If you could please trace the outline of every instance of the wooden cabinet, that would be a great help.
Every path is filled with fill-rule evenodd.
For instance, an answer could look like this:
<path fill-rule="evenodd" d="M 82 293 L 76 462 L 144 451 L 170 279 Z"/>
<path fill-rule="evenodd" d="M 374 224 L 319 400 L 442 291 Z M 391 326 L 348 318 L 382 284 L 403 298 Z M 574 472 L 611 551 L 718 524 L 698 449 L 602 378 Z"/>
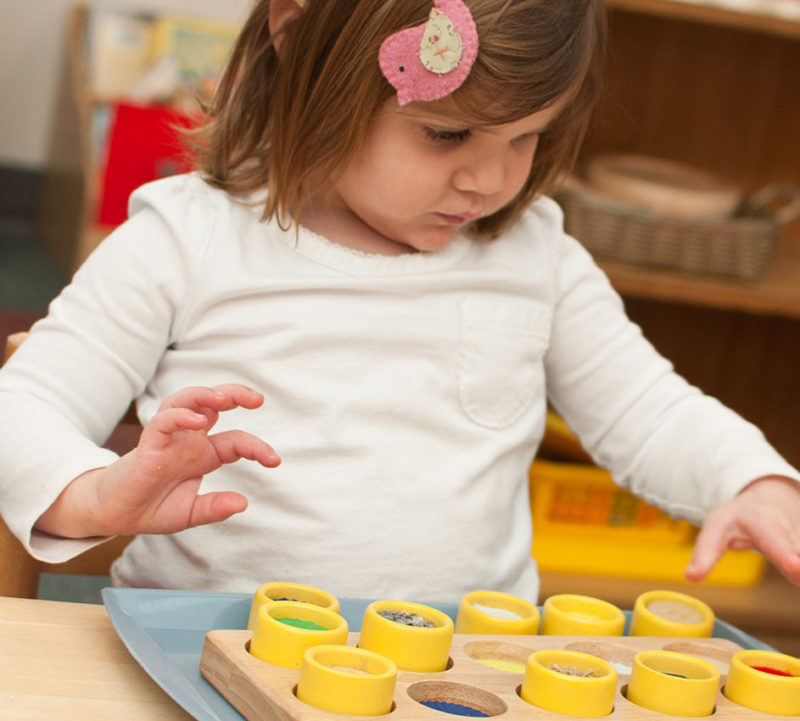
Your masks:
<path fill-rule="evenodd" d="M 607 97 L 585 152 L 624 151 L 645 153 L 690 163 L 727 176 L 749 192 L 778 180 L 800 185 L 800 11 L 794 20 L 722 9 L 711 3 L 690 3 L 679 0 L 609 0 L 611 35 Z M 653 272 L 611 263 L 604 264 L 618 288 L 626 294 L 756 313 L 767 313 L 800 318 L 800 220 L 786 228 L 778 248 L 776 260 L 765 279 L 750 285 Z"/>
<path fill-rule="evenodd" d="M 756 0 L 735 3 L 737 7 L 752 6 L 750 11 L 727 9 L 723 0 L 609 0 L 611 37 L 607 98 L 584 152 L 629 151 L 680 160 L 728 176 L 750 192 L 776 180 L 800 185 L 800 4 L 794 3 L 794 18 L 771 13 L 770 8 L 792 9 L 790 3 Z M 785 227 L 772 267 L 763 279 L 750 284 L 650 270 L 614 262 L 600 262 L 625 299 L 629 314 L 684 376 L 757 423 L 796 467 L 800 464 L 800 381 L 797 370 L 800 353 L 800 221 Z M 747 589 L 548 573 L 542 574 L 542 598 L 557 593 L 585 593 L 630 609 L 638 594 L 659 586 L 702 597 L 721 617 L 782 651 L 800 655 L 800 590 L 770 568 L 761 582 Z"/>
<path fill-rule="evenodd" d="M 603 152 L 631 152 L 678 160 L 728 177 L 749 193 L 776 181 L 800 186 L 800 6 L 777 0 L 754 0 L 727 5 L 725 0 L 609 0 L 611 38 L 606 98 L 584 149 L 585 156 Z M 757 282 L 747 283 L 648 269 L 611 261 L 600 262 L 626 301 L 629 314 L 685 377 L 755 422 L 790 461 L 800 466 L 800 381 L 795 370 L 800 356 L 800 222 L 788 223 L 778 241 L 774 261 L 766 275 Z"/>

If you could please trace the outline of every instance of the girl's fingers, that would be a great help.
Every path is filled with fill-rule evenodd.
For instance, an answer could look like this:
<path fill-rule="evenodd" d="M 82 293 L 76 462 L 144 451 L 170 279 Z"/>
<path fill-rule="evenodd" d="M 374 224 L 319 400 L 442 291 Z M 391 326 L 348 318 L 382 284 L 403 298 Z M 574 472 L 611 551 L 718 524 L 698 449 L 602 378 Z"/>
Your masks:
<path fill-rule="evenodd" d="M 264 395 L 247 386 L 240 384 L 223 384 L 215 387 L 214 390 L 218 393 L 222 394 L 227 400 L 228 404 L 224 407 L 217 410 L 228 410 L 237 407 L 242 407 L 248 409 L 254 409 L 260 406 L 264 400 Z"/>
<path fill-rule="evenodd" d="M 800 540 L 797 529 L 788 525 L 784 525 L 777 520 L 766 527 L 753 529 L 753 543 L 770 562 L 788 579 L 796 584 L 800 584 Z"/>
<path fill-rule="evenodd" d="M 213 445 L 219 459 L 222 463 L 232 463 L 242 458 L 255 461 L 266 467 L 276 467 L 282 462 L 276 451 L 268 444 L 252 434 L 237 430 L 232 430 L 209 436 L 209 440 Z"/>
<path fill-rule="evenodd" d="M 752 541 L 748 538 L 744 536 L 735 536 L 730 539 L 728 546 L 728 550 L 748 550 L 753 549 L 754 545 Z"/>
<path fill-rule="evenodd" d="M 684 573 L 688 581 L 699 581 L 706 577 L 724 554 L 727 549 L 728 539 L 728 521 L 720 519 L 712 513 L 706 520 L 696 539 L 692 555 Z"/>
<path fill-rule="evenodd" d="M 192 508 L 187 527 L 191 527 L 224 521 L 231 516 L 244 511 L 248 504 L 246 497 L 239 493 L 227 491 L 223 492 L 214 492 L 197 496 Z"/>
<path fill-rule="evenodd" d="M 690 581 L 700 581 L 707 577 L 724 553 L 724 549 L 721 553 L 708 549 L 699 549 L 695 546 L 690 560 L 684 571 L 684 577 Z"/>
<path fill-rule="evenodd" d="M 238 406 L 250 409 L 257 408 L 263 401 L 263 395 L 246 386 L 239 384 L 223 384 L 213 388 L 200 386 L 187 387 L 167 396 L 161 404 L 160 409 L 179 408 L 187 408 L 200 412 L 206 409 L 217 412 L 234 408 Z"/>
<path fill-rule="evenodd" d="M 207 427 L 209 421 L 207 417 L 201 413 L 185 408 L 171 408 L 166 410 L 159 411 L 145 428 L 143 434 L 153 431 L 163 436 L 168 436 L 180 430 L 191 430 L 198 431 Z"/>
<path fill-rule="evenodd" d="M 224 402 L 224 396 L 213 388 L 200 386 L 193 386 L 184 388 L 165 397 L 160 406 L 159 410 L 164 410 L 172 408 L 186 408 L 196 410 L 203 408 L 211 408 Z"/>

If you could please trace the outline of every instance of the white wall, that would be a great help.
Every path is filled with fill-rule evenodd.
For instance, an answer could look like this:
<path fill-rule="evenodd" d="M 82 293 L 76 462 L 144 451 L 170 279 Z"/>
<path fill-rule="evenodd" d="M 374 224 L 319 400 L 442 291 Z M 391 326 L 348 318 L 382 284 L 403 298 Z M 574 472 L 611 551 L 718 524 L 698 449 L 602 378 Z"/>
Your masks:
<path fill-rule="evenodd" d="M 45 167 L 51 124 L 59 120 L 54 117 L 58 83 L 61 77 L 61 67 L 65 60 L 65 43 L 68 13 L 75 0 L 2 0 L 3 9 L 0 13 L 0 164 L 35 169 Z M 107 5 L 189 13 L 238 22 L 243 21 L 253 0 L 101 0 Z"/>

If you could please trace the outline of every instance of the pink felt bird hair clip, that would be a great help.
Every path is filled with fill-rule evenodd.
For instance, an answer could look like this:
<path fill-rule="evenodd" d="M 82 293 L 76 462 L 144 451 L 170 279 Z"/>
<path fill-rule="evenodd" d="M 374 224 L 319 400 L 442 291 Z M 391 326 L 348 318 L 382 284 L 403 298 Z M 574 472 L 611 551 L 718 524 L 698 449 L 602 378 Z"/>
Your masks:
<path fill-rule="evenodd" d="M 384 75 L 397 91 L 398 104 L 402 106 L 412 101 L 431 101 L 446 96 L 461 86 L 469 74 L 478 52 L 478 37 L 476 25 L 468 7 L 460 0 L 434 0 L 434 5 L 426 23 L 394 33 L 382 43 L 379 54 L 379 64 Z"/>

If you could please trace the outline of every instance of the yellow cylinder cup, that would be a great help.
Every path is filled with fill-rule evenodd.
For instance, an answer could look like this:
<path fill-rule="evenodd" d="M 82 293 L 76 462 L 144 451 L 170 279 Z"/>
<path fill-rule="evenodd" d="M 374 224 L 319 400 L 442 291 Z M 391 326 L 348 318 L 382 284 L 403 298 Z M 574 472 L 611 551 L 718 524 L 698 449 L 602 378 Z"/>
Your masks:
<path fill-rule="evenodd" d="M 694 717 L 706 716 L 713 713 L 719 687 L 720 673 L 712 664 L 687 654 L 657 650 L 640 652 L 635 656 L 626 696 L 629 701 L 644 708 L 673 716 Z"/>
<path fill-rule="evenodd" d="M 520 693 L 523 700 L 538 707 L 561 714 L 582 717 L 597 717 L 609 715 L 613 711 L 617 680 L 617 672 L 609 663 L 601 659 L 582 652 L 551 649 L 536 651 L 528 657 Z"/>
<path fill-rule="evenodd" d="M 733 655 L 723 692 L 724 696 L 736 704 L 764 713 L 791 716 L 800 716 L 800 659 L 782 653 L 757 650 L 745 650 Z"/>
<path fill-rule="evenodd" d="M 308 649 L 304 654 L 297 687 L 297 696 L 300 700 L 317 708 L 335 713 L 364 716 L 381 715 L 391 712 L 397 672 L 397 667 L 390 659 L 368 650 L 338 645 L 322 645 Z"/>
<path fill-rule="evenodd" d="M 274 601 L 259 608 L 249 647 L 250 654 L 269 663 L 287 668 L 300 669 L 305 650 L 314 646 L 326 644 L 345 645 L 348 637 L 348 625 L 344 618 L 332 611 L 306 603 L 291 601 Z"/>
<path fill-rule="evenodd" d="M 269 582 L 258 587 L 253 596 L 249 615 L 247 628 L 251 631 L 254 627 L 258 610 L 261 606 L 276 600 L 289 600 L 307 603 L 325 608 L 337 613 L 340 609 L 339 600 L 326 591 L 302 584 L 287 582 Z"/>
<path fill-rule="evenodd" d="M 452 619 L 442 612 L 425 605 L 411 602 L 383 600 L 370 603 L 365 612 L 358 646 L 377 653 L 392 659 L 399 669 L 418 672 L 434 672 L 443 671 L 447 668 L 454 627 Z M 432 623 L 432 627 L 412 626 L 386 618 L 380 614 L 387 612 L 405 612 L 418 615 Z"/>
<path fill-rule="evenodd" d="M 468 593 L 460 601 L 455 624 L 455 633 L 464 634 L 523 634 L 532 635 L 537 633 L 541 616 L 536 605 L 524 599 L 501 592 L 479 590 Z"/>
<path fill-rule="evenodd" d="M 711 608 L 703 602 L 689 595 L 671 591 L 654 590 L 641 594 L 635 601 L 629 632 L 630 635 L 647 636 L 711 637 L 714 628 L 715 616 Z"/>
<path fill-rule="evenodd" d="M 622 635 L 625 623 L 625 616 L 619 608 L 608 602 L 588 596 L 573 594 L 561 594 L 548 597 L 542 607 L 541 635 L 590 635 L 607 636 Z"/>

